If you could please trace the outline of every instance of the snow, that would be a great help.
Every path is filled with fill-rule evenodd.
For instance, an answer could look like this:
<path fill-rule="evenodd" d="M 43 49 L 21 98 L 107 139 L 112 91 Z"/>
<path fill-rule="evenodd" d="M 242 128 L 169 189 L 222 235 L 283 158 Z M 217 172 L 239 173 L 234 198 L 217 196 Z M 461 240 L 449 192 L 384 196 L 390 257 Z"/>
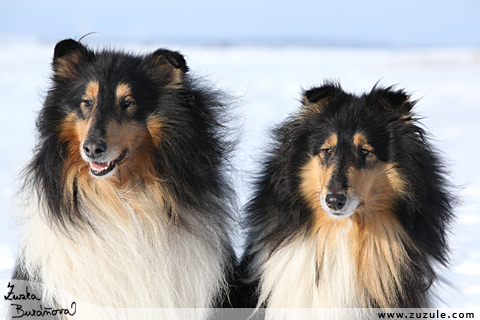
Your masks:
<path fill-rule="evenodd" d="M 480 118 L 480 49 L 468 48 L 358 48 L 267 46 L 205 46 L 168 44 L 169 48 L 179 50 L 186 55 L 189 66 L 196 75 L 205 76 L 215 85 L 238 97 L 237 113 L 243 134 L 234 162 L 237 169 L 236 184 L 242 204 L 248 199 L 251 177 L 255 172 L 262 151 L 269 140 L 268 129 L 298 108 L 301 89 L 322 83 L 326 79 L 339 80 L 346 91 L 360 93 L 371 89 L 378 81 L 385 86 L 395 84 L 413 94 L 413 99 L 419 100 L 416 110 L 434 139 L 435 146 L 443 152 L 451 172 L 451 181 L 458 187 L 455 191 L 461 201 L 456 210 L 458 217 L 451 233 L 451 267 L 443 272 L 443 276 L 451 285 L 445 284 L 438 288 L 438 295 L 443 299 L 436 302 L 440 307 L 469 308 L 480 305 L 480 211 L 480 172 L 477 167 L 480 156 L 480 131 L 477 123 Z M 35 139 L 35 118 L 49 84 L 50 66 L 54 43 L 41 43 L 29 40 L 24 42 L 5 42 L 0 44 L 0 175 L 0 280 L 0 291 L 6 292 L 6 286 L 14 261 L 18 236 L 12 214 L 15 210 L 12 203 L 18 183 L 16 178 L 24 163 L 30 158 Z M 121 46 L 130 51 L 147 52 L 165 45 L 159 44 L 155 46 L 130 43 Z"/>

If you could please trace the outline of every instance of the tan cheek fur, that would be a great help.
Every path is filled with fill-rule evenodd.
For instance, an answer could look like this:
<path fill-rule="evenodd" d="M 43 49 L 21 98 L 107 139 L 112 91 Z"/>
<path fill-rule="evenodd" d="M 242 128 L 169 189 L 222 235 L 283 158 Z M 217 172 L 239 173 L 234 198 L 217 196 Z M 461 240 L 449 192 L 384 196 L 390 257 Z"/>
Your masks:
<path fill-rule="evenodd" d="M 366 292 L 382 307 L 396 306 L 398 294 L 403 295 L 402 286 L 402 275 L 411 268 L 411 262 L 407 254 L 407 249 L 416 250 L 411 240 L 396 217 L 392 210 L 396 204 L 394 199 L 404 194 L 406 185 L 392 164 L 378 163 L 372 169 L 352 170 L 351 174 L 353 187 L 362 199 L 363 204 L 352 218 L 354 222 L 350 235 L 352 244 L 352 255 L 357 266 L 359 286 L 364 287 Z"/>
<path fill-rule="evenodd" d="M 147 118 L 147 127 L 153 142 L 156 147 L 159 147 L 162 141 L 164 122 L 163 124 L 163 120 L 158 117 L 151 116 Z"/>
<path fill-rule="evenodd" d="M 116 134 L 107 134 L 107 144 L 121 151 L 129 149 L 127 156 L 118 166 L 114 175 L 107 178 L 95 178 L 91 176 L 88 163 L 83 160 L 80 154 L 80 147 L 88 128 L 89 120 L 78 120 L 72 112 L 64 121 L 59 130 L 59 138 L 68 143 L 68 155 L 63 167 L 65 188 L 65 197 L 71 201 L 74 201 L 74 191 L 78 192 L 77 196 L 83 199 L 82 203 L 89 208 L 88 212 L 101 212 L 105 214 L 115 216 L 118 221 L 128 224 L 129 218 L 122 215 L 128 212 L 133 212 L 147 219 L 151 219 L 151 210 L 152 206 L 165 209 L 161 211 L 173 213 L 177 210 L 170 192 L 164 186 L 157 177 L 152 159 L 151 151 L 155 149 L 153 140 L 147 128 L 137 123 L 119 124 L 113 120 L 107 127 L 107 132 Z"/>

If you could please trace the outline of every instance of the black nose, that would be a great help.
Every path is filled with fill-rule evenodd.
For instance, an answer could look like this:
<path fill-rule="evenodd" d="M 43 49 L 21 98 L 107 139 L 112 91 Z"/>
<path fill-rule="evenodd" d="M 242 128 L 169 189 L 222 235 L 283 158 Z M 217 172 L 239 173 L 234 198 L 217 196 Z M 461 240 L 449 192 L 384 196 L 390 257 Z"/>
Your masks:
<path fill-rule="evenodd" d="M 87 139 L 84 143 L 83 148 L 86 155 L 91 158 L 94 159 L 99 157 L 106 151 L 107 147 L 106 142 L 102 140 L 95 140 Z"/>
<path fill-rule="evenodd" d="M 327 194 L 325 200 L 328 207 L 335 210 L 339 210 L 343 208 L 348 200 L 344 194 L 336 193 L 334 194 Z"/>

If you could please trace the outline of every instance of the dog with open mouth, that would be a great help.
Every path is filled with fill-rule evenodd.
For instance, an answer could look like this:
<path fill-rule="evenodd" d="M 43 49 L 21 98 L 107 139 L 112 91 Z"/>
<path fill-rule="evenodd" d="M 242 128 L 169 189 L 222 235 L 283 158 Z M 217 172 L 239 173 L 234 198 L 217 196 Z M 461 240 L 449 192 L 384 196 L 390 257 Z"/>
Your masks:
<path fill-rule="evenodd" d="M 235 205 L 234 194 L 227 180 L 229 156 L 234 144 L 227 136 L 228 115 L 231 99 L 202 80 L 191 77 L 184 57 L 178 52 L 162 49 L 143 55 L 114 50 L 93 50 L 78 41 L 67 39 L 58 43 L 54 50 L 52 83 L 37 121 L 38 139 L 33 158 L 23 173 L 24 184 L 20 194 L 24 207 L 20 220 L 22 235 L 12 282 L 19 288 L 27 286 L 40 299 L 27 306 L 20 304 L 11 308 L 10 317 L 19 317 L 19 311 L 41 310 L 46 313 L 76 305 L 75 319 L 158 319 L 163 317 L 170 319 L 203 319 L 208 316 L 209 308 L 220 305 L 228 291 L 228 281 L 236 258 L 229 237 L 230 218 Z M 68 317 L 55 312 L 54 318 Z"/>

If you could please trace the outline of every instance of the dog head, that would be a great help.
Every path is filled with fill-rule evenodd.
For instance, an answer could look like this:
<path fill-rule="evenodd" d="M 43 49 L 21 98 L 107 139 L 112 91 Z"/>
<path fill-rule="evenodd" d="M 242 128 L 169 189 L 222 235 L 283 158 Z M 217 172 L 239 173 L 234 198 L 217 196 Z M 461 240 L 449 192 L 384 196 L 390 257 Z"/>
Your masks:
<path fill-rule="evenodd" d="M 374 88 L 371 93 L 358 97 L 344 92 L 337 84 L 327 84 L 321 87 L 314 88 L 305 92 L 300 116 L 309 129 L 308 144 L 310 157 L 301 172 L 301 189 L 311 207 L 326 213 L 331 217 L 336 219 L 349 217 L 356 213 L 359 215 L 390 207 L 397 197 L 401 196 L 406 190 L 406 185 L 395 163 L 395 148 L 392 144 L 394 126 L 411 121 L 410 111 L 413 106 L 408 97 L 403 91 L 395 91 L 391 88 L 383 89 Z"/>
<path fill-rule="evenodd" d="M 137 172 L 146 167 L 150 157 L 148 150 L 160 141 L 162 134 L 162 119 L 156 112 L 163 96 L 168 95 L 169 90 L 181 88 L 184 76 L 188 69 L 182 55 L 177 52 L 160 49 L 151 54 L 143 56 L 111 51 L 94 52 L 76 41 L 70 39 L 59 42 L 55 48 L 53 63 L 55 88 L 60 94 L 54 95 L 57 100 L 54 104 L 62 107 L 64 114 L 60 127 L 60 138 L 69 145 L 69 168 L 75 164 L 90 172 L 91 176 L 97 178 L 107 178 L 122 171 Z"/>

